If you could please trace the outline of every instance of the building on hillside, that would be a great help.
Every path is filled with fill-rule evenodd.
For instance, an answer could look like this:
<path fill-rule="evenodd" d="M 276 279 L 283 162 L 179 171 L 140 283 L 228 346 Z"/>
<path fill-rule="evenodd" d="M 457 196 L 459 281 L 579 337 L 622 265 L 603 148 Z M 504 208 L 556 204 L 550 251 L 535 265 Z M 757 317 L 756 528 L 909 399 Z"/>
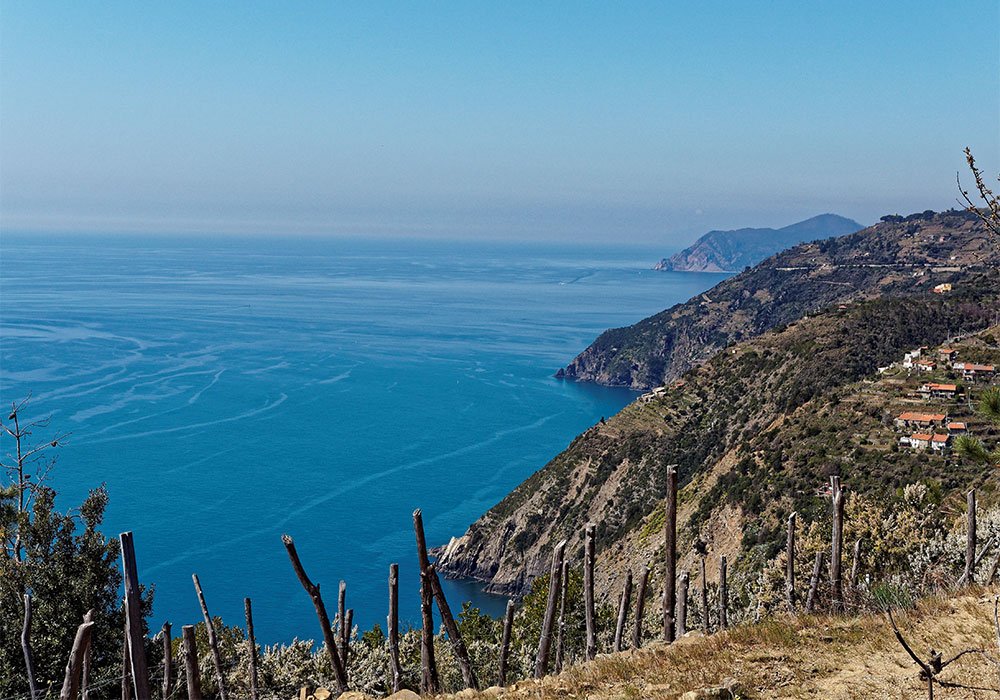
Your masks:
<path fill-rule="evenodd" d="M 903 361 L 902 366 L 907 369 L 911 369 L 914 363 L 921 355 L 921 349 L 917 349 L 906 353 L 905 352 Z"/>
<path fill-rule="evenodd" d="M 953 348 L 940 348 L 938 352 L 938 360 L 949 367 L 958 357 L 958 350 Z"/>
<path fill-rule="evenodd" d="M 927 449 L 930 445 L 932 437 L 932 434 L 926 433 L 914 433 L 913 435 L 901 437 L 899 441 L 901 445 L 907 446 L 913 449 Z"/>
<path fill-rule="evenodd" d="M 972 381 L 985 380 L 992 378 L 995 373 L 995 366 L 972 363 L 964 362 L 966 363 L 954 363 L 953 368 L 957 371 L 961 371 L 964 379 Z"/>
<path fill-rule="evenodd" d="M 930 442 L 931 449 L 937 451 L 944 451 L 948 449 L 951 439 L 950 434 L 936 434 L 932 435 Z"/>
<path fill-rule="evenodd" d="M 935 286 L 932 291 L 937 294 L 943 294 L 951 292 L 953 288 L 951 283 L 942 283 Z"/>
<path fill-rule="evenodd" d="M 944 414 L 934 414 L 914 412 L 902 412 L 895 420 L 896 426 L 900 428 L 920 427 L 929 428 L 935 426 L 944 426 L 947 422 L 947 416 Z"/>
<path fill-rule="evenodd" d="M 936 398 L 951 399 L 955 397 L 958 390 L 957 385 L 953 384 L 928 383 L 923 385 L 918 389 L 918 393 L 925 399 Z"/>
<path fill-rule="evenodd" d="M 963 422 L 954 421 L 947 423 L 946 427 L 950 434 L 955 435 L 965 434 L 968 430 L 967 423 Z"/>
<path fill-rule="evenodd" d="M 918 360 L 913 363 L 914 369 L 921 372 L 930 372 L 935 370 L 937 365 L 934 361 L 928 360 Z"/>

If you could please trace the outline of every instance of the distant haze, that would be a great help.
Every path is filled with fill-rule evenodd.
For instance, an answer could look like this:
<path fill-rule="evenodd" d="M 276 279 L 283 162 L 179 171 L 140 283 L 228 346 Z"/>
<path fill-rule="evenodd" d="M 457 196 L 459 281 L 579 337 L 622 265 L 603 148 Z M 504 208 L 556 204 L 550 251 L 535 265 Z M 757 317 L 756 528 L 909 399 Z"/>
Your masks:
<path fill-rule="evenodd" d="M 194 232 L 632 241 L 681 247 L 712 228 L 776 227 L 830 210 L 868 225 L 884 214 L 955 206 L 955 172 L 964 169 L 962 147 L 972 146 L 988 173 L 1000 170 L 1000 6 L 993 0 L 959 3 L 681 3 L 617 4 L 495 3 L 4 3 L 0 13 L 0 231 Z"/>

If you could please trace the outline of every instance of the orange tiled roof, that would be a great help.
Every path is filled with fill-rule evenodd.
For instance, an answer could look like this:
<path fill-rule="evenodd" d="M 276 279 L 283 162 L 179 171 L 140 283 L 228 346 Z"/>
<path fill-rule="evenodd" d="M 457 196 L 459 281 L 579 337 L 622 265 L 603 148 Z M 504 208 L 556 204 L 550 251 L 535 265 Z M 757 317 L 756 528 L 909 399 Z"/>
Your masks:
<path fill-rule="evenodd" d="M 931 438 L 932 442 L 942 442 L 946 443 L 950 438 L 950 436 L 946 434 L 936 434 Z"/>
<path fill-rule="evenodd" d="M 938 422 L 942 421 L 947 417 L 943 414 L 929 414 L 913 412 L 905 412 L 899 415 L 898 420 L 906 421 L 925 422 Z"/>
<path fill-rule="evenodd" d="M 930 434 L 916 433 L 912 435 L 911 434 L 910 439 L 913 440 L 930 441 L 933 435 Z"/>

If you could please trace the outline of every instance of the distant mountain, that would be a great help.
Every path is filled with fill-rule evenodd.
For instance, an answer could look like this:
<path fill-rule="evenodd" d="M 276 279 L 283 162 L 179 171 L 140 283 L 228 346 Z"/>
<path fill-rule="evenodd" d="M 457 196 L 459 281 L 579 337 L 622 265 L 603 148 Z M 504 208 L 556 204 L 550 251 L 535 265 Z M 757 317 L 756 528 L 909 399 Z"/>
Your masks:
<path fill-rule="evenodd" d="M 704 272 L 740 271 L 748 266 L 752 266 L 774 254 L 800 243 L 852 233 L 863 228 L 860 223 L 834 214 L 823 214 L 779 229 L 765 228 L 747 228 L 725 231 L 714 230 L 702 236 L 691 246 L 667 259 L 663 259 L 653 267 L 657 270 Z"/>

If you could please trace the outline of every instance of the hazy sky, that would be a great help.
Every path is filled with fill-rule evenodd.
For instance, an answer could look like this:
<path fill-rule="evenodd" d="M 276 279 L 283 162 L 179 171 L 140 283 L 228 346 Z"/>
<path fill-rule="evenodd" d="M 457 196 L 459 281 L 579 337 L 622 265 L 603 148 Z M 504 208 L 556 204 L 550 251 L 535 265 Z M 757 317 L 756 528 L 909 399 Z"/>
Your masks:
<path fill-rule="evenodd" d="M 0 3 L 0 229 L 53 230 L 390 234 L 683 242 L 711 228 L 785 224 L 828 210 L 870 223 L 883 214 L 954 206 L 956 171 L 963 168 L 962 147 L 970 144 L 990 173 L 1000 171 L 1000 2 L 788 2 L 526 3 L 168 2 L 4 2 Z"/>

